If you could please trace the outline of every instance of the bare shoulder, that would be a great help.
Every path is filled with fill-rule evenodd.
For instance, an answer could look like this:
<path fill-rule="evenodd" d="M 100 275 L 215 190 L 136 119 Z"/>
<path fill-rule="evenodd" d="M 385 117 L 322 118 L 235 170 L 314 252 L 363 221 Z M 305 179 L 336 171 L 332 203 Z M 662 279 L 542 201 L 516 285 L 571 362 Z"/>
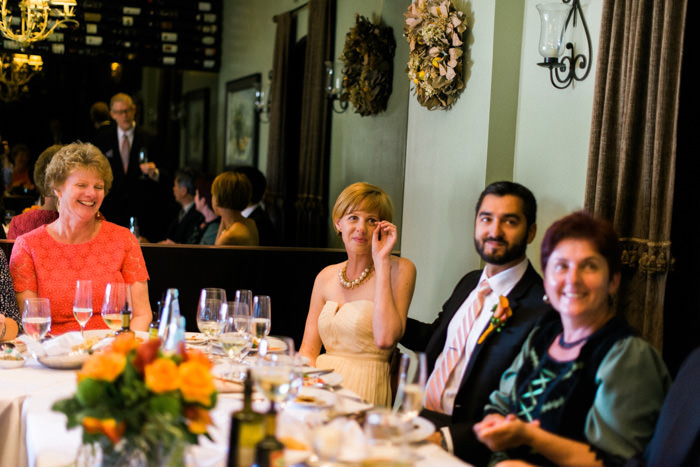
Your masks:
<path fill-rule="evenodd" d="M 396 271 L 400 274 L 410 274 L 415 275 L 416 271 L 416 267 L 412 261 L 404 257 L 400 257 L 392 255 L 391 257 L 392 265 L 392 270 Z"/>

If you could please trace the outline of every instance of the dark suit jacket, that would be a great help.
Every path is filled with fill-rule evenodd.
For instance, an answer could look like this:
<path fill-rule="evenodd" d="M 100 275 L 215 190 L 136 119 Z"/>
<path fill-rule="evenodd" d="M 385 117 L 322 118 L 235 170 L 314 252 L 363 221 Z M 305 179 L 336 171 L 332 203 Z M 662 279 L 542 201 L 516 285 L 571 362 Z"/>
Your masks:
<path fill-rule="evenodd" d="M 274 246 L 278 245 L 276 232 L 268 214 L 262 207 L 258 206 L 248 217 L 254 220 L 258 229 L 259 241 L 259 246 Z"/>
<path fill-rule="evenodd" d="M 135 128 L 127 173 L 124 173 L 120 152 L 117 125 L 111 125 L 98 132 L 93 142 L 103 153 L 110 163 L 113 175 L 113 184 L 101 207 L 101 211 L 108 220 L 123 226 L 129 227 L 129 217 L 137 217 L 140 226 L 141 234 L 151 241 L 163 240 L 170 218 L 170 210 L 165 208 L 169 203 L 172 196 L 162 182 L 163 174 L 160 183 L 142 176 L 138 159 L 139 150 L 146 149 L 149 160 L 160 166 L 160 155 L 156 134 L 151 130 L 138 124 Z"/>
<path fill-rule="evenodd" d="M 542 279 L 529 264 L 526 272 L 507 297 L 513 313 L 500 333 L 493 332 L 480 344 L 476 346 L 468 364 L 456 399 L 452 417 L 430 411 L 424 410 L 421 415 L 432 420 L 438 427 L 448 425 L 451 432 L 455 454 L 464 460 L 478 466 L 487 464 L 491 452 L 475 438 L 471 427 L 483 418 L 483 410 L 492 391 L 498 388 L 502 373 L 508 368 L 520 350 L 525 339 L 539 317 L 544 313 Z M 432 324 L 423 323 L 409 317 L 401 344 L 412 350 L 425 352 L 431 374 L 437 358 L 443 350 L 450 321 L 459 308 L 476 286 L 482 272 L 478 270 L 465 275 L 456 286 L 451 296 L 444 304 L 441 312 Z"/>
<path fill-rule="evenodd" d="M 177 243 L 198 243 L 198 239 L 194 234 L 195 231 L 204 220 L 203 215 L 197 211 L 193 204 L 180 221 L 178 221 L 179 211 L 178 213 L 171 222 L 167 229 L 166 238 L 167 238 Z"/>

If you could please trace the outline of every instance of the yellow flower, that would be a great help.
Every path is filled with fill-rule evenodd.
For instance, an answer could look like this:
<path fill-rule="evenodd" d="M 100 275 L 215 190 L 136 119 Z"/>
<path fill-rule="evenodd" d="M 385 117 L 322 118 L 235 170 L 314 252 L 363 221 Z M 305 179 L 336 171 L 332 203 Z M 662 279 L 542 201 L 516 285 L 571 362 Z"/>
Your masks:
<path fill-rule="evenodd" d="M 178 367 L 173 360 L 166 358 L 159 358 L 145 366 L 145 383 L 147 388 L 153 392 L 158 394 L 175 390 L 179 387 Z"/>
<path fill-rule="evenodd" d="M 98 380 L 102 380 L 112 382 L 123 372 L 126 364 L 126 357 L 122 354 L 114 352 L 101 352 L 94 354 L 87 359 L 83 365 L 82 369 L 78 374 L 78 380 L 79 382 L 86 378 L 90 378 Z"/>
<path fill-rule="evenodd" d="M 188 430 L 194 434 L 205 434 L 207 431 L 207 426 L 212 424 L 212 420 L 208 410 L 197 406 L 187 406 L 184 411 L 187 422 Z"/>
<path fill-rule="evenodd" d="M 138 347 L 138 343 L 133 333 L 121 333 L 116 336 L 113 341 L 111 345 L 111 350 L 118 353 L 125 355 L 130 351 Z"/>
<path fill-rule="evenodd" d="M 440 57 L 434 57 L 431 62 L 434 68 L 439 68 Z"/>
<path fill-rule="evenodd" d="M 212 396 L 215 392 L 215 388 L 212 376 L 207 367 L 200 362 L 195 360 L 191 360 L 181 364 L 179 370 L 180 390 L 185 401 L 190 402 L 196 402 L 208 407 L 212 405 Z"/>
<path fill-rule="evenodd" d="M 418 74 L 418 78 L 422 80 L 425 79 L 425 71 L 421 70 Z"/>
<path fill-rule="evenodd" d="M 93 417 L 85 416 L 82 421 L 82 425 L 86 433 L 91 434 L 103 434 L 109 438 L 114 444 L 118 443 L 124 433 L 126 426 L 123 421 L 118 423 L 113 418 L 105 419 L 100 419 Z"/>
<path fill-rule="evenodd" d="M 513 314 L 506 296 L 499 296 L 499 301 L 497 305 L 494 305 L 492 317 L 490 319 L 489 325 L 479 338 L 477 344 L 481 344 L 490 333 L 495 330 L 500 333 L 506 322 Z"/>

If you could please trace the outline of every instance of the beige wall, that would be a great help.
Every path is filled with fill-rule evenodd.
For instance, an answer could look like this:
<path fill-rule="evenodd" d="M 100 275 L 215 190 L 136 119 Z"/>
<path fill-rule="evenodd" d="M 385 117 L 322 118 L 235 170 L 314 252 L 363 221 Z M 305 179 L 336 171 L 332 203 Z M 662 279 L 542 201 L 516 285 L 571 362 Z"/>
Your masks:
<path fill-rule="evenodd" d="M 592 103 L 594 73 L 585 81 L 565 90 L 554 89 L 545 70 L 535 64 L 541 60 L 537 52 L 539 21 L 534 1 L 498 0 L 474 0 L 458 3 L 468 15 L 473 28 L 469 46 L 469 75 L 465 91 L 451 112 L 427 111 L 412 98 L 409 104 L 402 254 L 415 262 L 418 270 L 416 291 L 409 315 L 424 320 L 432 320 L 460 277 L 481 264 L 473 246 L 474 206 L 480 192 L 486 184 L 498 178 L 509 178 L 528 186 L 536 195 L 539 205 L 538 223 L 541 231 L 534 243 L 539 243 L 543 230 L 556 218 L 582 206 Z M 518 56 L 512 51 L 503 51 L 503 35 L 512 35 L 516 29 L 507 25 L 519 16 L 523 17 L 520 41 L 521 66 L 514 70 L 499 62 L 504 55 Z M 593 0 L 585 8 L 594 49 L 598 41 L 601 1 Z M 518 73 L 517 90 L 508 88 L 505 73 Z M 539 264 L 539 248 L 530 247 L 530 256 L 534 264 Z"/>

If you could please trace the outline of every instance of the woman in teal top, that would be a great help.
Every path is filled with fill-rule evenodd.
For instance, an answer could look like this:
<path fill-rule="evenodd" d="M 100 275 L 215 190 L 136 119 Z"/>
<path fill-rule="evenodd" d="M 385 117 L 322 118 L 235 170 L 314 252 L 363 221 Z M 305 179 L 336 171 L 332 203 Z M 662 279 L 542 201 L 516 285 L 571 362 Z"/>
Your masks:
<path fill-rule="evenodd" d="M 557 221 L 546 231 L 541 250 L 541 257 L 546 297 L 554 311 L 533 330 L 519 355 L 502 377 L 499 389 L 491 395 L 485 418 L 474 427 L 477 437 L 493 451 L 492 464 L 510 459 L 502 465 L 539 465 L 582 466 L 623 465 L 626 460 L 643 451 L 651 436 L 670 381 L 665 365 L 655 349 L 635 334 L 622 318 L 614 315 L 612 296 L 616 293 L 620 282 L 620 246 L 612 225 L 579 211 Z"/>

